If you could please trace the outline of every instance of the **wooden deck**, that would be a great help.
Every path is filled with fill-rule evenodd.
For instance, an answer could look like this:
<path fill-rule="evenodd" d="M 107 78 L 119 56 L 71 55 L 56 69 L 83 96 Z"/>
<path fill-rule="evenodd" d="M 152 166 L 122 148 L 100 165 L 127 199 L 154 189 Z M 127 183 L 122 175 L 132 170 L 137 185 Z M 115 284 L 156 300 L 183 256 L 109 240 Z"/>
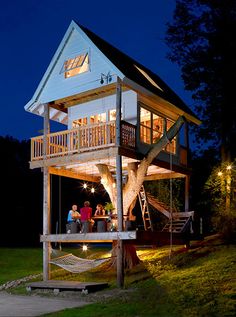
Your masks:
<path fill-rule="evenodd" d="M 62 242 L 64 243 L 69 242 L 67 243 L 74 242 L 92 242 L 96 243 L 105 242 L 111 242 L 114 240 L 135 240 L 136 238 L 136 231 L 124 231 L 120 232 L 106 232 L 86 233 L 64 234 L 55 234 L 41 235 L 40 237 L 40 241 L 43 242 Z"/>
<path fill-rule="evenodd" d="M 154 231 L 143 231 L 140 230 L 136 231 L 110 232 L 83 233 L 81 234 L 78 233 L 74 234 L 57 234 L 41 235 L 40 240 L 42 242 L 51 242 L 72 243 L 76 242 L 93 243 L 111 243 L 115 240 L 123 240 L 127 243 L 130 243 L 136 245 L 151 245 L 160 246 L 169 245 L 171 241 L 171 236 L 170 232 Z M 172 232 L 172 244 L 179 245 L 189 245 L 191 240 L 197 240 L 201 239 L 201 236 L 192 234 L 185 232 L 178 233 Z"/>
<path fill-rule="evenodd" d="M 50 280 L 48 281 L 44 281 L 34 282 L 27 284 L 27 288 L 26 286 L 27 291 L 31 291 L 35 289 L 51 289 L 56 293 L 57 293 L 61 291 L 80 291 L 86 294 L 92 292 L 98 291 L 104 288 L 108 287 L 108 283 L 84 282 L 57 280 Z"/>

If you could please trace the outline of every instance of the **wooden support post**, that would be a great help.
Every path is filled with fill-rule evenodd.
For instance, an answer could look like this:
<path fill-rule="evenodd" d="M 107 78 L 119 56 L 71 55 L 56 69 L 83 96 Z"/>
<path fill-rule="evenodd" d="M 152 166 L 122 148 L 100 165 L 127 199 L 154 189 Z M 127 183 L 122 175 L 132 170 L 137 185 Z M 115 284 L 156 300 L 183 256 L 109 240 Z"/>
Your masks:
<path fill-rule="evenodd" d="M 50 176 L 49 172 L 48 167 L 44 165 L 43 170 L 43 234 L 45 235 L 50 233 Z M 44 125 L 43 148 L 43 157 L 44 163 L 47 159 L 47 157 L 48 143 L 47 136 L 50 130 L 49 127 L 49 108 L 48 104 L 44 104 Z M 50 258 L 50 242 L 43 242 L 43 280 L 46 281 L 50 279 L 50 268 L 49 264 Z"/>
<path fill-rule="evenodd" d="M 117 207 L 118 227 L 118 231 L 123 231 L 123 200 L 122 177 L 122 159 L 121 155 L 117 154 L 116 157 L 116 173 L 117 195 Z M 116 146 L 120 147 L 121 143 L 121 97 L 122 95 L 121 82 L 119 77 L 117 77 L 116 98 Z M 123 241 L 120 239 L 118 239 L 117 244 L 117 286 L 121 288 L 124 286 L 124 260 Z"/>
<path fill-rule="evenodd" d="M 190 182 L 190 177 L 191 176 L 187 175 L 185 177 L 185 211 L 189 211 L 189 200 Z M 189 155 L 189 125 L 187 121 L 186 120 L 184 127 L 184 144 L 186 148 L 187 154 L 187 165 L 188 167 Z"/>
<path fill-rule="evenodd" d="M 185 211 L 187 211 L 188 213 L 189 209 L 189 198 L 190 182 L 190 177 L 191 176 L 187 175 L 185 177 Z"/>
<path fill-rule="evenodd" d="M 189 153 L 189 125 L 187 121 L 186 120 L 184 127 L 184 144 L 186 148 L 187 154 L 187 165 L 188 167 Z"/>

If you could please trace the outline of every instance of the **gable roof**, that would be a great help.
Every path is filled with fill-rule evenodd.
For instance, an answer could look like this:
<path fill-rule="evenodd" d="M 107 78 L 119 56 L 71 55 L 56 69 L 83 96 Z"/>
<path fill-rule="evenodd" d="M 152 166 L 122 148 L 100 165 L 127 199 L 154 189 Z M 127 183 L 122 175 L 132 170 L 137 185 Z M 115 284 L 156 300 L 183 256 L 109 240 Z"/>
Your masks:
<path fill-rule="evenodd" d="M 173 110 L 176 109 L 176 113 L 182 113 L 188 120 L 198 124 L 202 123 L 192 111 L 159 76 L 112 45 L 82 25 L 72 20 L 46 71 L 37 88 L 32 98 L 25 106 L 25 110 L 39 115 L 43 115 L 44 107 L 40 96 L 55 67 L 61 55 L 69 40 L 73 30 L 76 30 L 93 49 L 101 54 L 103 58 L 123 81 L 126 85 L 139 92 L 144 92 L 144 95 L 148 95 L 155 98 L 160 98 L 170 104 Z M 55 108 L 50 110 L 50 119 L 58 121 L 67 124 L 67 112 Z"/>
<path fill-rule="evenodd" d="M 156 74 L 115 47 L 82 25 L 77 23 L 77 24 L 82 30 L 97 47 L 125 76 L 134 82 L 141 86 L 145 88 L 154 94 L 168 101 L 172 104 L 176 106 L 194 118 L 199 123 L 201 122 L 194 113 L 170 87 Z"/>

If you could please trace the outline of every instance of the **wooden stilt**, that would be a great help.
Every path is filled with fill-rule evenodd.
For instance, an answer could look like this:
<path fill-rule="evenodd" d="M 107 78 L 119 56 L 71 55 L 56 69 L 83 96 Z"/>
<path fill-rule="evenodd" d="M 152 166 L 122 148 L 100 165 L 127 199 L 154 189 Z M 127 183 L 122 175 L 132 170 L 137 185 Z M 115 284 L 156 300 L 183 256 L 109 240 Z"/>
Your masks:
<path fill-rule="evenodd" d="M 191 176 L 187 175 L 185 177 L 185 211 L 188 212 L 189 210 L 189 197 L 190 181 L 190 177 Z"/>
<path fill-rule="evenodd" d="M 190 177 L 191 176 L 187 175 L 185 177 L 185 211 L 189 212 L 189 199 L 190 181 Z M 187 164 L 188 166 L 189 154 L 189 126 L 187 121 L 186 120 L 184 127 L 185 127 L 184 132 L 184 143 L 187 150 Z"/>
<path fill-rule="evenodd" d="M 44 165 L 43 170 L 43 234 L 46 235 L 50 233 L 50 176 L 49 172 L 48 167 Z M 43 242 L 43 280 L 46 281 L 50 279 L 50 268 L 49 264 L 50 258 L 50 242 Z M 47 157 L 47 153 L 48 145 L 47 136 L 49 132 L 49 107 L 46 103 L 44 106 L 44 127 L 43 150 L 43 154 L 44 162 L 46 161 Z"/>
<path fill-rule="evenodd" d="M 116 172 L 117 194 L 117 207 L 118 227 L 118 231 L 123 231 L 123 201 L 122 178 L 122 157 L 118 154 L 116 157 Z M 122 92 L 121 87 L 121 83 L 119 78 L 117 78 L 116 99 L 116 145 L 120 147 L 121 141 L 121 99 Z M 123 245 L 123 241 L 119 239 L 117 242 L 118 243 L 117 254 L 117 286 L 121 288 L 124 286 L 124 258 Z"/>

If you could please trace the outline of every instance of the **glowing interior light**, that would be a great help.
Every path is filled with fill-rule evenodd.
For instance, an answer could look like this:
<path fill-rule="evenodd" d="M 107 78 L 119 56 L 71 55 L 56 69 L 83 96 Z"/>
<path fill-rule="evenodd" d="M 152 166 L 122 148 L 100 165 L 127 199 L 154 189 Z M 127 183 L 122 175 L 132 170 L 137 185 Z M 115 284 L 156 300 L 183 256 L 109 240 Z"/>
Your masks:
<path fill-rule="evenodd" d="M 228 170 L 231 170 L 232 166 L 231 168 L 231 165 L 229 165 L 225 168 Z"/>
<path fill-rule="evenodd" d="M 85 189 L 87 188 L 87 184 L 85 182 L 83 185 L 84 190 Z"/>
<path fill-rule="evenodd" d="M 93 186 L 91 189 L 92 194 L 93 193 L 95 192 L 95 188 Z"/>
<path fill-rule="evenodd" d="M 114 189 L 116 186 L 116 184 L 114 183 L 112 185 Z"/>
<path fill-rule="evenodd" d="M 218 172 L 218 176 L 222 176 L 224 174 L 222 172 Z"/>
<path fill-rule="evenodd" d="M 87 251 L 88 250 L 88 246 L 84 244 L 82 247 L 83 252 L 84 251 Z"/>

